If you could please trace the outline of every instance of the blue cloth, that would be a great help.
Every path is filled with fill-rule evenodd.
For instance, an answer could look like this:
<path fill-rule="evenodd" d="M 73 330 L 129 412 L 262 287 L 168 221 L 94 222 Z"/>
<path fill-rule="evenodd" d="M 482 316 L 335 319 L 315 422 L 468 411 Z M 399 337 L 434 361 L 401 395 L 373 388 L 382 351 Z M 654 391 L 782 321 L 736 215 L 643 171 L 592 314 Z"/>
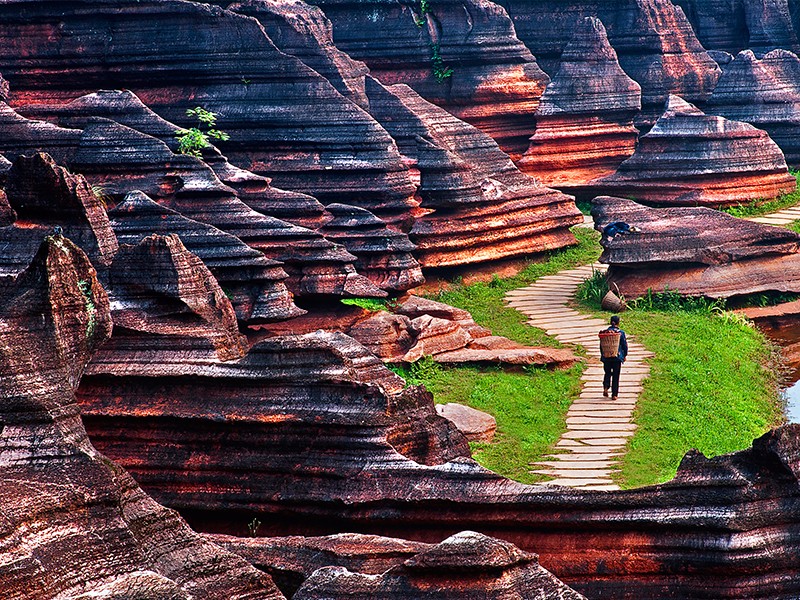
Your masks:
<path fill-rule="evenodd" d="M 619 360 L 620 362 L 624 362 L 626 358 L 628 351 L 628 347 L 625 332 L 617 327 L 612 326 L 603 331 L 613 332 L 621 334 L 619 346 L 618 354 L 616 358 L 612 357 L 608 358 L 602 356 L 602 360 L 603 362 L 608 361 Z M 602 355 L 602 350 L 601 352 L 601 357 Z"/>
<path fill-rule="evenodd" d="M 631 226 L 624 222 L 617 221 L 609 224 L 603 229 L 603 235 L 610 238 L 622 233 L 627 233 L 631 230 Z"/>

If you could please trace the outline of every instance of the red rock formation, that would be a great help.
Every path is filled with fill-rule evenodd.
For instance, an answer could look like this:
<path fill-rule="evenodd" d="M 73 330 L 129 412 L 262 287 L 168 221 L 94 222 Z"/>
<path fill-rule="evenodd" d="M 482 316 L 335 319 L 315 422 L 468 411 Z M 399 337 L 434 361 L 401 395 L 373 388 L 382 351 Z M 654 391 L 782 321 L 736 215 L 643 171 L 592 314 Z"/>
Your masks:
<path fill-rule="evenodd" d="M 411 239 L 418 246 L 416 255 L 423 267 L 447 267 L 531 254 L 569 245 L 574 239 L 568 228 L 580 222 L 581 217 L 570 197 L 544 187 L 531 177 L 522 174 L 489 137 L 441 109 L 427 102 L 406 86 L 399 85 L 387 88 L 368 80 L 368 93 L 371 102 L 370 110 L 397 140 L 403 154 L 413 161 L 419 172 L 423 214 L 419 216 L 411 233 Z"/>
<path fill-rule="evenodd" d="M 242 557 L 259 569 L 268 573 L 287 596 L 291 597 L 308 577 L 319 568 L 331 566 L 341 566 L 358 573 L 378 575 L 431 548 L 432 544 L 378 536 L 346 533 L 320 537 L 287 536 L 274 538 L 256 537 L 245 538 L 219 534 L 206 534 L 206 538 L 227 550 Z"/>
<path fill-rule="evenodd" d="M 798 139 L 800 132 L 800 59 L 793 53 L 783 50 L 774 50 L 758 60 L 751 50 L 741 52 L 733 61 L 723 66 L 723 73 L 713 94 L 705 106 L 708 111 L 727 118 L 746 122 L 766 131 L 782 150 L 789 165 L 800 165 L 800 143 Z"/>
<path fill-rule="evenodd" d="M 367 277 L 379 288 L 396 292 L 403 291 L 419 286 L 424 282 L 421 267 L 412 254 L 415 247 L 405 234 L 388 229 L 385 223 L 364 209 L 340 204 L 329 204 L 326 209 L 331 216 L 317 231 L 328 239 L 343 245 L 356 257 L 355 266 L 358 272 Z"/>
<path fill-rule="evenodd" d="M 579 360 L 571 351 L 548 348 L 535 348 L 522 345 L 503 337 L 493 336 L 489 330 L 476 324 L 469 312 L 413 295 L 392 309 L 394 313 L 380 311 L 358 320 L 344 330 L 385 362 L 415 362 L 428 355 L 440 363 L 500 363 L 522 365 L 543 365 L 561 368 L 569 367 Z"/>
<path fill-rule="evenodd" d="M 321 600 L 325 598 L 352 598 L 365 600 L 375 598 L 395 599 L 420 598 L 487 600 L 507 597 L 532 598 L 536 597 L 569 600 L 580 600 L 585 598 L 562 583 L 538 564 L 537 556 L 520 550 L 511 544 L 476 533 L 467 531 L 454 535 L 377 576 L 352 572 L 343 567 L 325 567 L 314 572 L 304 583 L 293 597 L 298 600 Z"/>
<path fill-rule="evenodd" d="M 241 240 L 214 227 L 186 218 L 178 213 L 156 203 L 140 192 L 129 193 L 123 202 L 110 212 L 113 228 L 118 240 L 124 244 L 135 245 L 152 233 L 167 234 L 174 233 L 179 235 L 182 243 L 209 268 L 233 303 L 238 319 L 249 324 L 281 320 L 301 315 L 306 312 L 295 306 L 284 282 L 288 276 L 279 262 L 268 259 L 260 252 L 244 244 Z"/>
<path fill-rule="evenodd" d="M 4 102 L 0 101 L 0 150 L 6 159 L 13 159 L 21 155 L 27 155 L 42 150 L 46 151 L 58 162 L 63 164 L 74 154 L 80 139 L 81 131 L 59 127 L 49 123 L 24 118 Z"/>
<path fill-rule="evenodd" d="M 89 184 L 83 176 L 71 174 L 64 168 L 57 165 L 50 155 L 37 153 L 29 157 L 21 156 L 15 161 L 7 176 L 6 194 L 19 219 L 18 226 L 38 225 L 45 228 L 57 225 L 87 253 L 95 266 L 109 266 L 118 248 L 117 240 L 111 227 L 101 197 Z"/>
<path fill-rule="evenodd" d="M 665 288 L 684 294 L 712 297 L 728 297 L 766 291 L 800 291 L 800 236 L 790 230 L 746 221 L 706 208 L 680 208 L 652 209 L 621 198 L 601 197 L 595 199 L 592 211 L 598 228 L 622 219 L 642 231 L 601 240 L 605 250 L 600 260 L 609 264 L 609 278 L 628 297 L 642 296 L 649 289 L 662 292 Z"/>
<path fill-rule="evenodd" d="M 649 126 L 655 120 L 668 96 L 673 93 L 693 102 L 701 102 L 709 97 L 720 74 L 719 68 L 700 44 L 682 10 L 668 0 L 546 0 L 536 2 L 526 0 L 500 0 L 513 20 L 518 35 L 549 73 L 555 73 L 562 51 L 571 37 L 564 32 L 572 32 L 580 21 L 588 16 L 598 17 L 607 28 L 609 41 L 618 54 L 620 64 L 627 74 L 641 85 L 643 112 L 638 121 Z"/>
<path fill-rule="evenodd" d="M 173 154 L 165 144 L 157 139 L 104 119 L 91 119 L 84 130 L 78 150 L 72 160 L 73 167 L 113 196 L 119 197 L 130 191 L 140 190 L 189 218 L 208 224 L 237 237 L 249 246 L 262 252 L 268 258 L 282 262 L 289 276 L 285 283 L 293 293 L 300 295 L 328 295 L 366 297 L 381 297 L 387 295 L 366 278 L 357 274 L 353 265 L 355 258 L 338 245 L 323 238 L 320 234 L 256 212 L 239 199 L 231 188 L 224 185 L 209 166 L 196 157 Z"/>
<path fill-rule="evenodd" d="M 559 69 L 545 91 L 536 114 L 536 134 L 531 138 L 529 149 L 517 163 L 522 171 L 536 177 L 546 185 L 563 189 L 580 188 L 595 178 L 612 174 L 622 162 L 634 153 L 638 131 L 633 125 L 633 118 L 641 108 L 641 87 L 622 71 L 615 52 L 609 44 L 603 24 L 598 18 L 589 17 L 579 23 L 572 39 L 563 52 Z"/>
<path fill-rule="evenodd" d="M 664 111 L 650 132 L 643 136 L 634 155 L 620 166 L 615 174 L 593 181 L 594 186 L 605 193 L 663 205 L 708 206 L 728 206 L 760 199 L 770 199 L 795 190 L 796 180 L 789 173 L 781 150 L 765 132 L 748 124 L 708 115 L 676 96 L 671 96 Z"/>
<path fill-rule="evenodd" d="M 528 139 L 533 132 L 532 117 L 548 79 L 539 68 L 533 56 L 516 37 L 512 23 L 502 7 L 485 0 L 442 0 L 427 4 L 428 11 L 422 14 L 418 5 L 397 3 L 386 0 L 370 3 L 370 10 L 364 10 L 362 3 L 331 0 L 314 0 L 310 3 L 321 7 L 333 25 L 334 41 L 339 48 L 353 57 L 366 62 L 374 76 L 386 84 L 405 83 L 428 100 L 444 107 L 455 116 L 470 123 L 493 137 L 504 151 L 517 158 L 526 150 Z"/>
<path fill-rule="evenodd" d="M 762 54 L 778 47 L 798 51 L 798 40 L 792 20 L 793 3 L 786 0 L 674 0 L 675 4 L 682 7 L 700 41 L 707 50 L 722 50 L 734 54 L 748 48 Z"/>
<path fill-rule="evenodd" d="M 142 492 L 130 476 L 98 453 L 87 440 L 72 393 L 91 354 L 110 335 L 109 301 L 85 255 L 65 238 L 58 235 L 46 238 L 32 264 L 4 293 L 0 311 L 2 345 L 0 391 L 4 399 L 0 411 L 3 434 L 0 438 L 0 493 L 3 499 L 4 526 L 0 535 L 0 595 L 7 600 L 46 600 L 60 598 L 143 598 L 274 599 L 283 598 L 266 575 L 193 533 L 177 514 L 160 506 Z"/>
<path fill-rule="evenodd" d="M 390 137 L 361 109 L 341 96 L 326 80 L 294 58 L 278 51 L 255 20 L 215 7 L 192 2 L 154 0 L 101 3 L 36 3 L 19 0 L 0 4 L 0 70 L 12 85 L 15 105 L 60 103 L 103 88 L 132 90 L 153 110 L 169 121 L 185 128 L 196 124 L 186 111 L 199 105 L 218 114 L 218 127 L 232 138 L 220 146 L 234 164 L 272 178 L 277 187 L 308 193 L 325 202 L 343 202 L 365 208 L 396 227 L 411 228 L 414 187 Z"/>
<path fill-rule="evenodd" d="M 169 146 L 174 153 L 180 148 L 177 138 L 179 127 L 163 119 L 143 104 L 137 96 L 129 91 L 116 91 L 102 90 L 61 105 L 30 105 L 17 107 L 21 114 L 30 118 L 56 121 L 60 126 L 82 129 L 86 127 L 92 117 L 108 119 L 147 135 L 157 138 Z M 277 189 L 270 185 L 270 179 L 232 165 L 212 146 L 203 150 L 203 161 L 210 166 L 221 181 L 236 191 L 237 195 L 252 208 L 264 214 L 281 219 L 306 228 L 315 229 L 320 226 L 325 217 L 324 207 L 313 197 L 300 193 Z"/>

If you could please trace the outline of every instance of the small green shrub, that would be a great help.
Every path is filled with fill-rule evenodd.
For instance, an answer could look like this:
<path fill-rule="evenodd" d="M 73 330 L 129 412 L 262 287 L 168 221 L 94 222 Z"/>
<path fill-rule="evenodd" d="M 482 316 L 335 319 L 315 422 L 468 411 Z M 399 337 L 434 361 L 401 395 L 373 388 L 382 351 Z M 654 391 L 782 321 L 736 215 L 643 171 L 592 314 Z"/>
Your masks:
<path fill-rule="evenodd" d="M 396 301 L 392 300 L 390 301 L 371 298 L 352 298 L 341 300 L 341 303 L 345 305 L 356 306 L 371 311 L 381 311 L 394 310 L 396 307 Z"/>
<path fill-rule="evenodd" d="M 578 286 L 576 293 L 576 298 L 596 310 L 600 310 L 602 300 L 609 290 L 608 282 L 605 273 L 601 271 L 593 271 L 593 275 Z"/>
<path fill-rule="evenodd" d="M 445 65 L 442 57 L 440 53 L 440 43 L 431 43 L 431 56 L 432 72 L 438 83 L 442 83 L 453 75 L 453 69 Z"/>
<path fill-rule="evenodd" d="M 182 154 L 198 157 L 202 157 L 202 150 L 211 146 L 210 138 L 222 141 L 227 141 L 231 137 L 226 133 L 215 128 L 216 124 L 217 114 L 198 106 L 197 108 L 186 110 L 186 115 L 197 119 L 199 125 L 188 129 L 180 129 L 176 132 L 176 136 L 179 146 L 178 151 Z"/>

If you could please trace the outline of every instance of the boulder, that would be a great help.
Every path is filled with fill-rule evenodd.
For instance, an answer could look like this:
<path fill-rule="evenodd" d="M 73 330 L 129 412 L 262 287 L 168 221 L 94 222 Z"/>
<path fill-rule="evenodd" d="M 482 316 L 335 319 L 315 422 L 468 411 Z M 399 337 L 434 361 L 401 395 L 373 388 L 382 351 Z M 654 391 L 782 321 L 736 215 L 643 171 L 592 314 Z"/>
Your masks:
<path fill-rule="evenodd" d="M 532 598 L 536 597 L 569 600 L 579 600 L 585 597 L 565 585 L 538 564 L 537 556 L 520 550 L 511 544 L 470 531 L 465 531 L 454 535 L 379 575 L 369 575 L 354 573 L 343 567 L 325 567 L 314 572 L 304 583 L 293 597 L 298 600 L 320 600 L 334 597 L 404 599 L 409 598 L 466 599 L 473 600 L 511 597 Z"/>
<path fill-rule="evenodd" d="M 786 50 L 775 50 L 758 59 L 750 49 L 739 53 L 736 58 L 723 67 L 723 73 L 713 94 L 706 104 L 706 110 L 726 118 L 749 123 L 767 132 L 782 150 L 788 165 L 800 165 L 800 144 L 797 140 L 800 129 L 800 57 Z"/>
<path fill-rule="evenodd" d="M 790 230 L 739 219 L 707 208 L 677 208 L 653 209 L 621 198 L 601 197 L 594 200 L 592 212 L 597 228 L 601 230 L 609 223 L 623 220 L 640 231 L 601 239 L 604 250 L 600 260 L 610 265 L 608 272 L 609 281 L 617 285 L 624 296 L 629 298 L 644 295 L 648 289 L 658 292 L 668 289 L 681 294 L 722 298 L 766 291 L 800 291 L 800 236 Z"/>
<path fill-rule="evenodd" d="M 796 180 L 789 172 L 783 154 L 767 133 L 746 123 L 708 115 L 677 96 L 670 96 L 663 113 L 650 131 L 642 137 L 633 156 L 621 164 L 615 174 L 594 180 L 594 188 L 606 194 L 624 197 L 660 205 L 695 206 L 699 205 L 721 207 L 769 199 L 796 190 Z"/>
<path fill-rule="evenodd" d="M 526 154 L 516 163 L 522 171 L 536 177 L 546 185 L 563 189 L 581 188 L 595 178 L 612 174 L 622 162 L 633 154 L 636 147 L 638 131 L 633 124 L 633 119 L 641 109 L 641 86 L 626 75 L 619 65 L 616 53 L 608 41 L 605 28 L 600 20 L 594 17 L 588 17 L 578 23 L 572 39 L 562 53 L 559 69 L 545 90 L 536 113 L 536 130 Z"/>
<path fill-rule="evenodd" d="M 457 429 L 465 436 L 468 441 L 477 442 L 484 442 L 491 443 L 493 440 L 497 425 L 494 417 L 486 413 L 458 403 L 437 404 L 437 413 L 454 423 Z"/>

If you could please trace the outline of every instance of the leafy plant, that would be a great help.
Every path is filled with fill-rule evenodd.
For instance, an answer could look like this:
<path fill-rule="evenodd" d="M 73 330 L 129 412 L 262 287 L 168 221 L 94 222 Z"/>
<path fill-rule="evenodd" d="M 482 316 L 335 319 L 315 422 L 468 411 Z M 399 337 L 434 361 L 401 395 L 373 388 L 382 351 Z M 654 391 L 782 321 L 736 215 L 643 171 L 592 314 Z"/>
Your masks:
<path fill-rule="evenodd" d="M 419 16 L 415 18 L 415 23 L 418 27 L 422 27 L 426 23 L 426 19 L 425 15 L 431 12 L 430 5 L 428 0 L 420 0 L 418 6 Z"/>
<path fill-rule="evenodd" d="M 601 305 L 602 300 L 609 290 L 607 279 L 604 272 L 593 270 L 592 276 L 588 278 L 580 284 L 576 292 L 576 298 L 594 308 L 599 310 Z"/>
<path fill-rule="evenodd" d="M 104 187 L 98 184 L 92 184 L 91 189 L 93 194 L 102 204 L 103 208 L 107 209 L 111 199 L 110 195 L 106 191 Z"/>
<path fill-rule="evenodd" d="M 202 150 L 211 146 L 210 138 L 222 141 L 226 141 L 231 138 L 228 134 L 220 130 L 216 129 L 216 124 L 217 114 L 198 106 L 192 109 L 187 109 L 186 115 L 197 119 L 199 125 L 188 129 L 180 129 L 176 132 L 176 136 L 179 146 L 178 151 L 182 154 L 198 157 L 202 157 Z"/>
<path fill-rule="evenodd" d="M 431 44 L 431 54 L 432 72 L 438 83 L 442 83 L 453 75 L 454 71 L 448 66 L 446 66 L 440 52 L 440 44 L 437 42 Z"/>

